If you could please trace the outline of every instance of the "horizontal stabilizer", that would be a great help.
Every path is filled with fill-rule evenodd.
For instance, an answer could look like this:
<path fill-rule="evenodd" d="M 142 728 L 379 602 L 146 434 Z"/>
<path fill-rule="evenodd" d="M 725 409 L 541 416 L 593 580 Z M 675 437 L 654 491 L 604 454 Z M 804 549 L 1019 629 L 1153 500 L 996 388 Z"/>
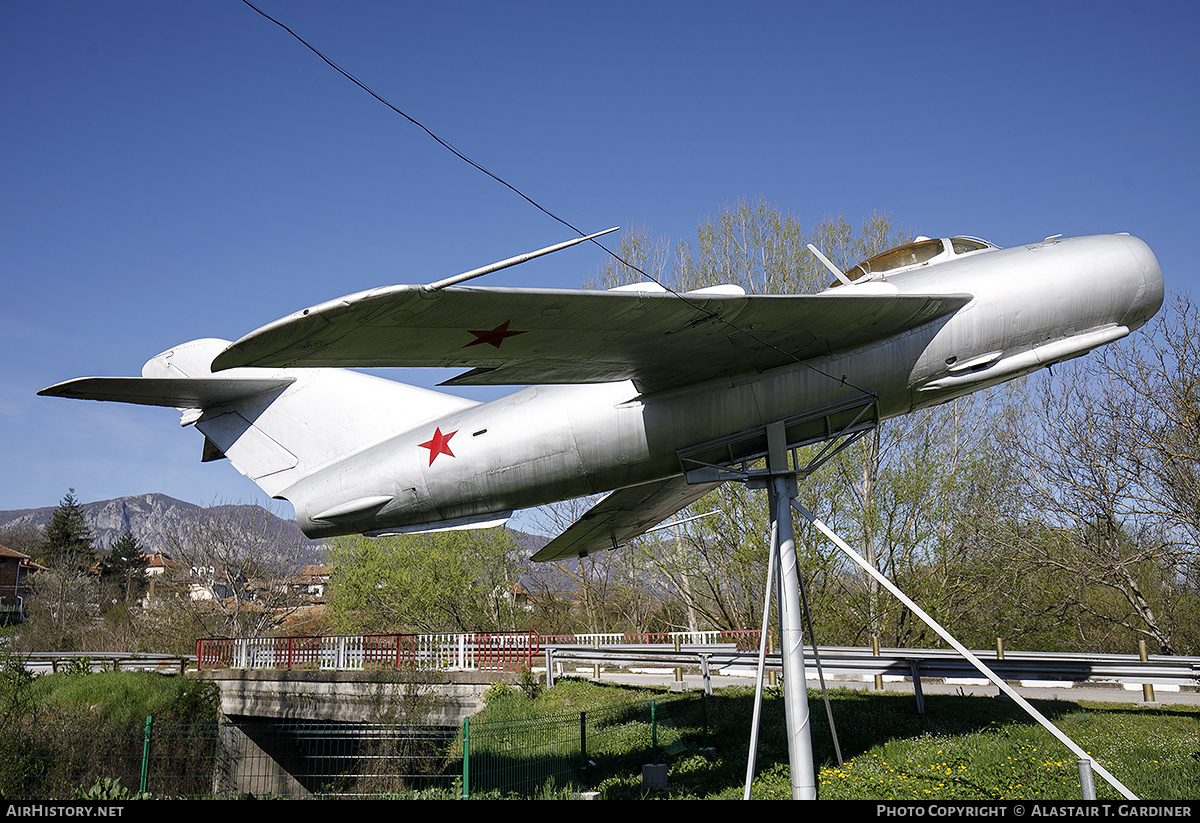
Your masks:
<path fill-rule="evenodd" d="M 423 421 L 479 405 L 477 401 L 456 397 L 352 371 L 337 369 L 276 370 L 238 369 L 214 375 L 209 367 L 214 357 L 229 346 L 229 340 L 203 339 L 178 344 L 145 363 L 141 377 L 82 377 L 43 389 L 38 395 L 170 407 L 184 410 L 180 425 L 193 425 L 205 438 L 201 459 L 205 462 L 224 458 L 272 497 L 286 497 L 293 485 L 341 459 L 403 433 Z M 324 507 L 324 516 L 334 522 L 385 504 L 381 493 L 342 506 Z"/>
<path fill-rule="evenodd" d="M 63 382 L 39 391 L 37 395 L 191 409 L 198 409 L 229 404 L 268 393 L 281 391 L 294 382 L 296 378 L 158 378 L 136 377 L 86 377 Z"/>
<path fill-rule="evenodd" d="M 596 551 L 615 548 L 653 528 L 664 520 L 697 500 L 720 485 L 716 483 L 688 484 L 681 474 L 668 479 L 616 490 L 594 506 L 577 521 L 533 556 L 532 560 L 542 562 L 584 556 Z"/>

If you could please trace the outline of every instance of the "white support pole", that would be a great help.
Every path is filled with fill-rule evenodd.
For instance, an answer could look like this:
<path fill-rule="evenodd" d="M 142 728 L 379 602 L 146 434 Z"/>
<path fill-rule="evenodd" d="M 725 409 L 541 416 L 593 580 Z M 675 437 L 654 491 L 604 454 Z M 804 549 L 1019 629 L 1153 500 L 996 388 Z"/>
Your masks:
<path fill-rule="evenodd" d="M 782 424 L 777 423 L 767 426 L 768 445 L 769 501 L 772 531 L 776 536 L 779 561 L 780 589 L 778 593 L 781 615 L 780 625 L 784 699 L 792 794 L 793 799 L 816 799 L 817 795 L 810 727 L 798 579 L 798 568 L 791 508 L 796 479 L 789 472 L 786 439 Z"/>
<path fill-rule="evenodd" d="M 756 764 L 756 757 L 761 713 L 762 697 L 764 685 L 765 659 L 768 639 L 771 593 L 775 579 L 776 554 L 775 550 L 776 534 L 772 529 L 770 544 L 767 575 L 764 587 L 764 599 L 757 668 L 755 698 L 753 708 L 751 734 L 743 799 L 747 800 L 751 799 L 751 790 Z"/>
<path fill-rule="evenodd" d="M 972 653 L 963 646 L 945 629 L 894 585 L 889 579 L 870 564 L 831 530 L 811 512 L 794 500 L 790 505 L 865 571 L 875 579 L 920 618 L 1001 690 L 1078 757 L 1089 762 L 1093 770 L 1127 799 L 1134 800 L 1139 799 L 1081 748 L 1071 740 Z"/>

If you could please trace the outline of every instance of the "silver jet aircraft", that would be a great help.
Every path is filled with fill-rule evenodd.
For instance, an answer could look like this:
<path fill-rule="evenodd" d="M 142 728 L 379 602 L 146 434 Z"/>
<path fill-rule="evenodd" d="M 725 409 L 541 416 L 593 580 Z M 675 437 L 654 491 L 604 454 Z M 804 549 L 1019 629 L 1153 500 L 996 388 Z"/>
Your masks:
<path fill-rule="evenodd" d="M 500 525 L 516 510 L 587 495 L 612 492 L 535 556 L 538 561 L 573 557 L 620 544 L 652 528 L 723 481 L 725 469 L 766 454 L 766 427 L 782 424 L 789 447 L 855 436 L 881 420 L 940 403 L 1080 355 L 1125 336 L 1152 318 L 1164 299 L 1159 263 L 1144 242 L 1117 234 L 1046 240 L 1005 250 L 971 238 L 921 239 L 838 272 L 833 287 L 814 295 L 746 295 L 734 286 L 678 294 L 649 283 L 606 291 L 494 288 L 460 285 L 467 279 L 532 255 L 431 284 L 383 287 L 317 305 L 260 328 L 234 343 L 209 338 L 180 344 L 148 361 L 140 378 L 85 377 L 46 388 L 42 395 L 176 407 L 204 435 L 203 461 L 224 457 L 271 496 L 291 502 L 302 530 L 312 538 L 351 533 L 382 534 Z M 494 401 L 477 402 L 352 371 L 348 367 L 456 367 L 468 369 L 443 385 L 516 384 L 525 388 Z"/>

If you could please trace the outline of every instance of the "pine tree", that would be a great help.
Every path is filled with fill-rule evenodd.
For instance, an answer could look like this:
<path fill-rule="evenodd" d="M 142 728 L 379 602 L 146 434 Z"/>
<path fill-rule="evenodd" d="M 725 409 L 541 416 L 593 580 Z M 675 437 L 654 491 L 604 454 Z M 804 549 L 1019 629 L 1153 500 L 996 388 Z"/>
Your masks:
<path fill-rule="evenodd" d="M 39 559 L 45 562 L 60 564 L 66 563 L 76 567 L 89 566 L 94 560 L 93 537 L 85 521 L 81 505 L 76 498 L 72 487 L 60 502 L 44 532 Z"/>
<path fill-rule="evenodd" d="M 120 589 L 126 600 L 139 594 L 145 582 L 146 559 L 139 541 L 127 530 L 113 545 L 109 556 L 102 566 L 102 576 L 114 581 Z"/>

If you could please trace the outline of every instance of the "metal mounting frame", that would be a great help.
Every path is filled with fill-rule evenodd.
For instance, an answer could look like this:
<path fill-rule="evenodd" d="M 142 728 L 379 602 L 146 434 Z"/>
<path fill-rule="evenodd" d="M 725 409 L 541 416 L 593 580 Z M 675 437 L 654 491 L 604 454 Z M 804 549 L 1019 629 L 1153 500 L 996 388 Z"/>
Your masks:
<path fill-rule="evenodd" d="M 1019 695 L 916 604 L 796 500 L 798 476 L 807 475 L 878 424 L 878 407 L 874 395 L 863 395 L 858 398 L 678 452 L 681 462 L 701 473 L 707 483 L 715 479 L 735 481 L 767 490 L 771 530 L 771 558 L 780 632 L 784 706 L 793 799 L 817 799 L 817 783 L 813 758 L 804 656 L 799 571 L 792 514 L 793 509 L 934 630 L 977 669 L 1078 756 L 1085 794 L 1093 770 L 1128 799 L 1138 798 Z M 731 461 L 741 467 L 721 465 L 698 457 L 724 447 L 731 451 L 739 444 L 751 443 L 765 439 L 766 451 L 760 454 L 749 452 Z M 826 436 L 794 439 L 795 427 L 821 420 L 828 424 L 836 415 L 853 413 L 849 420 Z M 757 705 L 763 689 L 761 660 L 756 691 L 756 706 L 747 771 L 745 797 L 749 799 L 754 766 L 758 719 Z M 827 440 L 827 444 L 801 468 L 797 448 Z M 751 468 L 749 463 L 765 458 L 765 468 Z M 764 603 L 764 630 L 769 605 Z M 716 476 L 706 474 L 714 469 L 722 471 Z"/>
<path fill-rule="evenodd" d="M 878 397 L 873 392 L 859 395 L 765 425 L 678 450 L 677 457 L 689 483 L 706 483 L 723 481 L 746 482 L 757 488 L 765 488 L 771 469 L 752 466 L 767 457 L 770 450 L 767 433 L 772 427 L 780 427 L 791 468 L 783 471 L 803 477 L 812 473 L 838 453 L 878 426 L 880 420 Z M 825 443 L 824 447 L 802 463 L 800 449 L 818 443 Z"/>
<path fill-rule="evenodd" d="M 817 786 L 812 749 L 804 655 L 799 571 L 791 509 L 797 490 L 797 477 L 806 477 L 879 424 L 881 415 L 875 393 L 862 393 L 800 414 L 677 451 L 678 458 L 689 483 L 736 482 L 767 491 L 772 537 L 771 553 L 780 631 L 782 671 L 792 799 L 817 799 Z M 747 770 L 747 798 L 755 758 L 752 744 Z M 799 449 L 819 443 L 825 444 L 813 455 L 802 455 Z M 761 665 L 755 698 L 760 700 L 763 687 Z M 751 738 L 757 739 L 757 716 Z M 764 623 L 768 607 L 764 604 Z"/>

